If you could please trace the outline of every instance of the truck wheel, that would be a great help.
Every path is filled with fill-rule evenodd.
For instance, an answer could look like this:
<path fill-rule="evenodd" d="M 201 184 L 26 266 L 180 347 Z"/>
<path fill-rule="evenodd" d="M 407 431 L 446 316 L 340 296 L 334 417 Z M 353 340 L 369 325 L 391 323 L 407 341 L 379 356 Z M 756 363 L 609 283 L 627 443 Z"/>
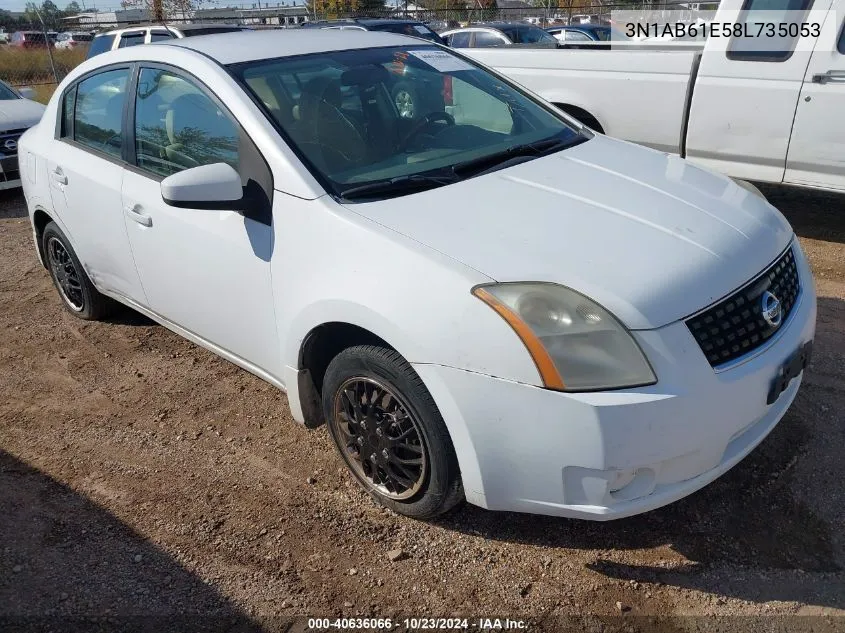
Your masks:
<path fill-rule="evenodd" d="M 429 392 L 410 364 L 394 350 L 376 346 L 355 346 L 340 353 L 329 363 L 323 383 L 322 403 L 330 434 L 345 464 L 364 489 L 381 504 L 401 514 L 418 519 L 428 519 L 448 511 L 464 498 L 456 454 L 444 422 Z"/>

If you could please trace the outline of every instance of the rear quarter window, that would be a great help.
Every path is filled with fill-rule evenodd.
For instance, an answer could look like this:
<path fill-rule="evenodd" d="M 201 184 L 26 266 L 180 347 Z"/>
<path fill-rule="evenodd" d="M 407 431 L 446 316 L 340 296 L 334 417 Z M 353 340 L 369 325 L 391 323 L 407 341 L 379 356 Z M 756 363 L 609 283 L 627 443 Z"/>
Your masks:
<path fill-rule="evenodd" d="M 88 52 L 88 58 L 90 58 L 101 53 L 111 50 L 114 40 L 114 35 L 99 35 L 94 38 Z"/>

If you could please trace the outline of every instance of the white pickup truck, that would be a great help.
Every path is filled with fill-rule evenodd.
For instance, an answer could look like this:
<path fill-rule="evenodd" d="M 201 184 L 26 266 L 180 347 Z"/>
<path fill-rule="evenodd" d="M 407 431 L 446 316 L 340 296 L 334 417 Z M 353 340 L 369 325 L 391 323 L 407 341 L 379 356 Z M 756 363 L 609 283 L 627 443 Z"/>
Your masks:
<path fill-rule="evenodd" d="M 717 22 L 740 10 L 754 12 L 759 5 L 767 9 L 806 9 L 821 26 L 819 36 L 796 37 L 785 42 L 784 50 L 764 56 L 755 51 L 738 52 L 727 37 L 709 38 L 699 50 L 543 50 L 496 48 L 462 49 L 463 53 L 501 72 L 598 131 L 681 156 L 735 178 L 797 185 L 845 192 L 845 0 L 723 0 L 716 15 Z"/>

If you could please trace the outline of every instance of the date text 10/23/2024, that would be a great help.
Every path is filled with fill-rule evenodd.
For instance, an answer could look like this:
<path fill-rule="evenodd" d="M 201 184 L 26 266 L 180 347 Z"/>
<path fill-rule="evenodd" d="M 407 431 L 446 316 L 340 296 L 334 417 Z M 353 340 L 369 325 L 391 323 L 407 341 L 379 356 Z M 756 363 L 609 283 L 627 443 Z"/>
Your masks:
<path fill-rule="evenodd" d="M 528 622 L 520 619 L 500 618 L 451 618 L 412 617 L 403 619 L 381 618 L 309 618 L 307 623 L 308 629 L 313 631 L 332 630 L 401 630 L 471 630 L 486 631 L 509 630 L 528 630 Z"/>

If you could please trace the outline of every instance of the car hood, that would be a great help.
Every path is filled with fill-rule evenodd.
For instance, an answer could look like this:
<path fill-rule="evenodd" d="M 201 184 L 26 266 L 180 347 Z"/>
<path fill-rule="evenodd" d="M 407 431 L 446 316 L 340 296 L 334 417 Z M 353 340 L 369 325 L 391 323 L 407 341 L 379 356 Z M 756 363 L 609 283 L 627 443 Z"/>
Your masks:
<path fill-rule="evenodd" d="M 0 131 L 4 130 L 26 128 L 30 127 L 39 122 L 46 106 L 28 99 L 10 99 L 8 100 L 0 100 Z"/>
<path fill-rule="evenodd" d="M 679 320 L 717 301 L 760 272 L 786 248 L 794 234 L 785 218 L 763 199 L 723 176 L 706 171 L 680 158 L 607 137 L 596 136 L 589 141 L 557 153 L 465 181 L 416 194 L 375 202 L 346 204 L 347 208 L 447 255 L 497 281 L 542 281 L 562 284 L 593 298 L 633 329 L 651 329 Z"/>

